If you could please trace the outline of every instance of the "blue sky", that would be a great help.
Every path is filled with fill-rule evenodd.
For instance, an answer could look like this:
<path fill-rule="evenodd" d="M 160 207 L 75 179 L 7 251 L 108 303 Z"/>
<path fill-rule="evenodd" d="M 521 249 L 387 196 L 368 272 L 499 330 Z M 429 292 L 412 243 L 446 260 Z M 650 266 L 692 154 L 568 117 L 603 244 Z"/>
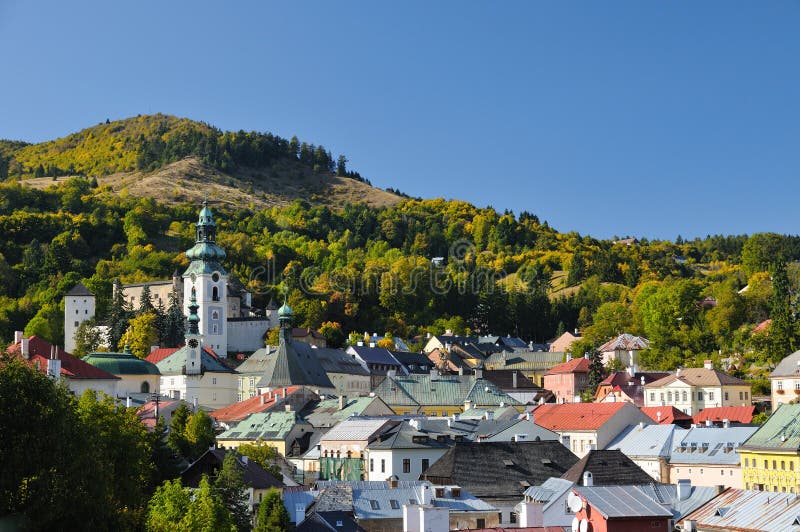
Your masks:
<path fill-rule="evenodd" d="M 613 235 L 667 238 L 774 231 L 800 233 L 797 204 L 800 194 L 800 1 L 749 2 L 615 2 L 462 1 L 410 2 L 80 2 L 0 0 L 0 137 L 42 142 L 102 121 L 159 112 L 203 120 L 223 129 L 267 131 L 323 144 L 335 154 L 346 153 L 352 167 L 379 187 L 394 187 L 414 196 L 456 198 L 497 209 L 532 212 L 558 229 L 605 238 Z"/>

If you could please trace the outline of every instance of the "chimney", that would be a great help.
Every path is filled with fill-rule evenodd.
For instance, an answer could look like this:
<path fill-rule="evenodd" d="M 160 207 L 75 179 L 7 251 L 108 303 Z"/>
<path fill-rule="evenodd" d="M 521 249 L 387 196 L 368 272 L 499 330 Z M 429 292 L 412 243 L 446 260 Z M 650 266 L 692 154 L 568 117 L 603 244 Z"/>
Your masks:
<path fill-rule="evenodd" d="M 431 334 L 432 333 L 428 332 L 426 334 L 426 339 L 430 339 L 431 338 Z"/>
<path fill-rule="evenodd" d="M 286 413 L 287 412 L 292 412 L 292 405 L 289 403 L 287 403 L 284 405 Z"/>
<path fill-rule="evenodd" d="M 642 375 L 640 379 L 641 385 L 642 386 L 646 385 L 645 384 L 645 377 Z"/>
<path fill-rule="evenodd" d="M 28 359 L 30 355 L 29 349 L 29 345 L 30 341 L 29 338 L 22 338 L 21 340 L 21 344 L 20 351 L 23 358 Z"/>
<path fill-rule="evenodd" d="M 479 369 L 475 369 L 474 372 L 475 378 L 478 379 L 482 379 L 483 377 L 483 370 Z"/>
<path fill-rule="evenodd" d="M 393 475 L 388 478 L 388 487 L 392 489 L 394 489 L 398 487 L 398 477 L 395 475 Z"/>
<path fill-rule="evenodd" d="M 294 508 L 295 510 L 295 525 L 299 525 L 301 523 L 305 520 L 305 505 L 302 503 L 296 503 Z"/>
<path fill-rule="evenodd" d="M 642 430 L 643 430 L 645 426 L 645 422 L 641 421 L 643 422 L 639 422 L 639 429 Z"/>
<path fill-rule="evenodd" d="M 723 419 L 723 428 L 730 428 L 730 420 L 728 419 Z"/>
<path fill-rule="evenodd" d="M 571 352 L 567 352 L 566 357 L 566 361 L 568 362 L 572 360 L 572 356 Z"/>
<path fill-rule="evenodd" d="M 21 342 L 23 338 L 23 331 L 15 331 L 14 334 L 14 343 L 15 345 Z"/>
<path fill-rule="evenodd" d="M 419 499 L 420 503 L 424 505 L 428 505 L 431 504 L 432 496 L 432 490 L 430 484 L 427 483 L 420 486 L 420 491 L 421 491 Z"/>
<path fill-rule="evenodd" d="M 132 404 L 130 395 L 127 395 L 126 398 L 126 408 L 131 408 Z"/>
<path fill-rule="evenodd" d="M 54 345 L 51 349 L 51 354 L 48 360 L 47 365 L 47 375 L 54 379 L 59 379 L 61 374 L 61 361 L 58 356 L 58 347 Z"/>
<path fill-rule="evenodd" d="M 283 387 L 283 397 L 284 399 L 288 397 L 288 389 L 285 387 Z"/>
<path fill-rule="evenodd" d="M 574 336 L 578 336 L 580 335 L 579 330 L 580 329 L 576 328 L 574 330 Z"/>
<path fill-rule="evenodd" d="M 660 410 L 658 410 L 657 413 L 657 421 L 660 425 L 661 422 L 662 414 Z"/>
<path fill-rule="evenodd" d="M 464 375 L 464 371 L 463 366 L 460 366 L 458 369 L 458 374 L 460 375 Z"/>
<path fill-rule="evenodd" d="M 464 401 L 464 411 L 466 411 L 472 408 L 472 404 L 471 400 L 468 399 Z"/>
<path fill-rule="evenodd" d="M 377 347 L 376 346 L 375 342 L 370 342 L 369 345 L 370 349 L 371 348 Z"/>
<path fill-rule="evenodd" d="M 586 470 L 583 474 L 583 486 L 588 487 L 594 486 L 593 485 L 593 476 L 591 472 Z"/>
<path fill-rule="evenodd" d="M 711 419 L 706 419 L 705 422 L 705 426 L 708 427 L 712 427 L 713 425 L 713 423 Z"/>
<path fill-rule="evenodd" d="M 690 496 L 692 487 L 691 484 L 691 480 L 687 479 L 679 479 L 677 485 L 677 494 L 680 501 L 686 500 Z"/>
<path fill-rule="evenodd" d="M 450 351 L 452 347 L 452 344 L 448 342 L 446 342 L 444 346 L 444 347 L 446 351 Z"/>
<path fill-rule="evenodd" d="M 514 371 L 512 373 L 512 386 L 513 388 L 517 388 L 518 386 L 518 378 L 517 373 L 518 372 Z"/>
<path fill-rule="evenodd" d="M 705 360 L 704 363 L 704 368 L 708 370 L 712 370 L 713 368 L 713 361 L 711 360 Z"/>
<path fill-rule="evenodd" d="M 343 410 L 347 404 L 347 397 L 344 395 L 340 395 L 339 398 L 339 410 Z"/>
<path fill-rule="evenodd" d="M 487 410 L 485 414 L 485 419 L 488 420 L 493 420 L 494 418 L 494 412 L 491 410 Z"/>
<path fill-rule="evenodd" d="M 242 463 L 246 466 L 248 465 L 249 461 L 249 457 L 246 455 L 242 455 L 241 458 Z"/>
<path fill-rule="evenodd" d="M 357 341 L 357 344 L 355 345 L 359 346 L 363 346 L 364 344 L 364 342 L 362 341 Z"/>
<path fill-rule="evenodd" d="M 154 352 L 155 350 L 159 349 L 160 346 L 158 345 L 151 345 L 150 348 L 150 353 Z"/>

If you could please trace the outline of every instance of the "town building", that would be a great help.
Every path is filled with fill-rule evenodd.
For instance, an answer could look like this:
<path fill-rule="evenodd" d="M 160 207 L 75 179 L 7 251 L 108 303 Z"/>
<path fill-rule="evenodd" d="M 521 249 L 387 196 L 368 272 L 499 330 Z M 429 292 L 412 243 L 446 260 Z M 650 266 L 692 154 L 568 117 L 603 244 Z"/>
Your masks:
<path fill-rule="evenodd" d="M 483 363 L 483 367 L 487 370 L 516 370 L 521 372 L 538 386 L 543 386 L 543 379 L 544 375 L 547 371 L 560 364 L 565 360 L 565 354 L 561 352 L 535 351 L 529 352 L 517 352 L 509 353 L 502 351 L 488 356 Z"/>
<path fill-rule="evenodd" d="M 672 532 L 673 524 L 673 512 L 643 492 L 628 486 L 583 486 L 573 488 L 569 503 L 575 512 L 575 519 L 580 529 L 601 532 L 641 532 L 645 530 L 655 532 Z"/>
<path fill-rule="evenodd" d="M 381 434 L 367 445 L 366 450 L 367 471 L 366 480 L 386 480 L 393 476 L 401 480 L 417 480 L 430 465 L 435 462 L 449 449 L 452 442 L 451 438 L 446 434 L 431 433 L 420 429 L 419 424 L 414 420 L 403 422 L 387 431 Z"/>
<path fill-rule="evenodd" d="M 678 523 L 685 532 L 713 532 L 726 531 L 749 532 L 800 532 L 800 522 L 797 517 L 800 513 L 800 499 L 794 494 L 779 492 L 748 490 L 730 488 L 687 515 Z"/>
<path fill-rule="evenodd" d="M 64 304 L 64 350 L 70 353 L 74 352 L 76 347 L 75 335 L 81 323 L 93 319 L 95 315 L 96 297 L 81 281 L 74 286 L 63 296 Z"/>
<path fill-rule="evenodd" d="M 649 348 L 649 340 L 643 337 L 635 336 L 627 333 L 623 333 L 607 342 L 598 348 L 602 356 L 604 365 L 608 365 L 611 361 L 615 360 L 621 363 L 625 367 L 630 367 L 634 368 L 634 372 L 638 372 L 638 352 Z"/>
<path fill-rule="evenodd" d="M 743 443 L 756 431 L 758 427 L 741 426 L 729 427 L 696 427 L 677 434 L 680 439 L 674 438 L 672 451 L 669 458 L 669 477 L 661 481 L 674 483 L 687 478 L 694 486 L 713 486 L 720 485 L 737 488 L 743 487 L 742 473 L 739 452 Z"/>
<path fill-rule="evenodd" d="M 577 329 L 573 332 L 567 331 L 560 336 L 551 342 L 548 351 L 563 353 L 571 351 L 571 346 L 574 342 L 582 337 L 582 336 Z"/>
<path fill-rule="evenodd" d="M 712 361 L 706 360 L 703 368 L 688 368 L 678 369 L 676 373 L 645 385 L 645 407 L 672 405 L 681 410 L 686 414 L 692 415 L 706 408 L 712 407 L 735 406 L 747 406 L 751 404 L 750 385 L 744 381 L 713 368 Z"/>
<path fill-rule="evenodd" d="M 301 438 L 306 432 L 313 432 L 313 427 L 299 416 L 297 412 L 293 410 L 276 411 L 255 412 L 217 436 L 217 443 L 222 447 L 234 449 L 243 444 L 254 443 L 260 440 L 277 450 L 281 455 L 286 456 L 287 450 L 295 439 Z"/>
<path fill-rule="evenodd" d="M 674 444 L 678 444 L 686 431 L 671 424 L 648 424 L 640 423 L 626 428 L 606 447 L 611 450 L 619 450 L 643 470 L 656 482 L 668 483 L 670 479 L 669 472 L 669 461 Z"/>
<path fill-rule="evenodd" d="M 543 387 L 554 394 L 557 403 L 577 403 L 581 402 L 581 394 L 588 388 L 588 377 L 590 362 L 587 358 L 576 358 L 555 366 L 545 372 L 543 380 Z"/>
<path fill-rule="evenodd" d="M 83 358 L 84 362 L 120 378 L 116 386 L 116 393 L 120 396 L 129 396 L 137 394 L 160 394 L 160 379 L 161 375 L 156 365 L 133 355 L 127 347 L 122 353 L 91 353 Z"/>
<path fill-rule="evenodd" d="M 776 411 L 781 404 L 786 404 L 800 399 L 800 351 L 796 351 L 782 359 L 775 369 L 770 375 L 771 387 L 771 394 L 772 412 Z"/>
<path fill-rule="evenodd" d="M 619 450 L 591 450 L 560 477 L 579 486 L 645 485 L 653 482 L 653 478 L 627 456 Z"/>
<path fill-rule="evenodd" d="M 625 401 L 630 402 L 639 407 L 645 406 L 644 393 L 644 386 L 659 379 L 669 376 L 668 372 L 634 372 L 629 367 L 630 371 L 622 371 L 614 372 L 600 382 L 596 391 L 594 401 L 597 402 L 614 402 Z"/>
<path fill-rule="evenodd" d="M 319 473 L 319 478 L 323 480 L 362 480 L 366 478 L 365 468 L 366 452 L 368 444 L 376 439 L 383 433 L 399 423 L 386 418 L 360 418 L 354 417 L 345 420 L 330 429 L 319 441 L 320 464 Z M 386 462 L 380 462 L 373 466 L 378 473 L 385 474 L 387 466 Z"/>
<path fill-rule="evenodd" d="M 745 489 L 779 492 L 800 493 L 800 404 L 783 404 L 738 448 L 741 463 L 742 479 Z"/>
<path fill-rule="evenodd" d="M 655 424 L 670 425 L 674 425 L 688 429 L 693 424 L 693 417 L 670 405 L 666 406 L 660 406 L 642 407 L 641 411 L 651 419 Z"/>

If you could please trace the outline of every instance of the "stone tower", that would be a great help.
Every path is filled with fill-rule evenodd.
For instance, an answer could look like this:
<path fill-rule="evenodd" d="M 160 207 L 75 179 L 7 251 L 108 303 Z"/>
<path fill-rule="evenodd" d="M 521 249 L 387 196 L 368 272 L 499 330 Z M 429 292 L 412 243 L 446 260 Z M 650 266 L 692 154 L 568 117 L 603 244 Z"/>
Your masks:
<path fill-rule="evenodd" d="M 71 353 L 75 350 L 76 345 L 75 338 L 75 334 L 80 324 L 94 317 L 96 300 L 95 295 L 90 291 L 79 281 L 72 289 L 65 294 L 64 299 L 64 306 L 65 310 L 64 319 L 64 331 L 65 339 L 64 350 Z"/>

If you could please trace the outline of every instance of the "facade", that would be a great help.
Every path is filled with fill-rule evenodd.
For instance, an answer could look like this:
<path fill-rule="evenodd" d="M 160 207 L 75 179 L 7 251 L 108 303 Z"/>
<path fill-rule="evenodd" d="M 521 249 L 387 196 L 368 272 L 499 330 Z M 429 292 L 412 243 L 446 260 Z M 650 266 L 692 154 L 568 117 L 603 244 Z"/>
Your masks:
<path fill-rule="evenodd" d="M 771 387 L 771 394 L 772 412 L 776 411 L 781 404 L 786 404 L 800 399 L 800 351 L 797 351 L 784 358 L 770 375 Z"/>
<path fill-rule="evenodd" d="M 669 461 L 669 477 L 662 481 L 674 484 L 681 480 L 689 480 L 694 486 L 716 486 L 721 485 L 740 489 L 743 485 L 742 472 L 738 451 L 743 442 L 756 432 L 757 427 L 699 427 L 677 433 L 681 440 L 673 439 L 673 446 Z"/>
<path fill-rule="evenodd" d="M 679 369 L 676 373 L 645 385 L 645 407 L 672 405 L 691 416 L 706 408 L 713 407 L 738 406 L 747 406 L 751 405 L 750 385 L 743 380 L 733 377 L 713 368 L 711 361 L 706 361 L 704 368 L 691 368 Z"/>
<path fill-rule="evenodd" d="M 282 456 L 286 456 L 287 450 L 295 439 L 302 437 L 306 433 L 313 431 L 312 426 L 298 416 L 297 411 L 266 411 L 252 414 L 242 421 L 217 436 L 217 442 L 220 446 L 230 449 L 234 449 L 245 443 L 254 443 L 259 440 L 270 446 L 274 447 Z"/>
<path fill-rule="evenodd" d="M 116 393 L 120 396 L 129 396 L 135 394 L 140 394 L 160 393 L 160 373 L 156 365 L 137 357 L 127 349 L 122 353 L 91 353 L 84 357 L 83 361 L 93 366 L 104 370 L 120 378 L 117 384 Z"/>
<path fill-rule="evenodd" d="M 594 402 L 603 402 L 626 401 L 631 402 L 639 407 L 645 406 L 644 397 L 644 386 L 659 379 L 669 376 L 669 372 L 638 372 L 634 373 L 630 367 L 630 371 L 621 371 L 612 373 L 599 384 L 595 394 Z"/>
<path fill-rule="evenodd" d="M 260 394 L 257 385 L 265 370 L 270 356 L 276 351 L 275 347 L 268 346 L 260 348 L 254 352 L 243 362 L 236 368 L 238 373 L 238 400 L 242 401 Z"/>
<path fill-rule="evenodd" d="M 607 342 L 598 348 L 603 358 L 603 364 L 608 365 L 612 360 L 616 360 L 620 362 L 626 367 L 630 367 L 634 368 L 634 372 L 638 372 L 638 352 L 649 347 L 649 340 L 643 337 L 634 336 L 630 334 L 624 333 Z"/>
<path fill-rule="evenodd" d="M 398 423 L 386 419 L 354 418 L 343 421 L 328 431 L 319 441 L 320 465 L 320 480 L 361 480 L 365 478 L 364 470 L 367 445 L 382 433 Z"/>
<path fill-rule="evenodd" d="M 417 480 L 430 465 L 436 462 L 449 448 L 453 441 L 445 434 L 428 433 L 419 430 L 408 422 L 403 423 L 382 434 L 375 440 L 369 443 L 366 448 L 366 480 L 386 480 L 393 476 L 400 480 Z"/>
<path fill-rule="evenodd" d="M 545 389 L 550 390 L 555 396 L 557 403 L 576 403 L 581 401 L 580 395 L 585 391 L 588 386 L 588 376 L 590 361 L 586 358 L 575 358 L 554 367 L 544 373 L 543 385 Z"/>
<path fill-rule="evenodd" d="M 613 450 L 620 450 L 651 477 L 655 482 L 669 483 L 669 460 L 673 446 L 678 443 L 686 431 L 670 424 L 664 425 L 657 425 L 640 423 L 626 428 L 607 448 Z"/>
<path fill-rule="evenodd" d="M 742 476 L 745 489 L 779 492 L 800 493 L 800 404 L 783 404 L 746 440 L 738 450 L 741 461 Z"/>
<path fill-rule="evenodd" d="M 567 504 L 567 497 L 574 485 L 572 481 L 551 477 L 539 486 L 533 486 L 524 491 L 524 500 L 514 508 L 519 518 L 519 524 L 523 527 L 570 527 L 575 514 Z"/>
<path fill-rule="evenodd" d="M 570 351 L 572 343 L 581 338 L 581 334 L 576 329 L 574 333 L 568 331 L 564 333 L 556 339 L 551 342 L 549 347 L 549 351 L 562 353 Z"/>
<path fill-rule="evenodd" d="M 294 386 L 265 393 L 221 408 L 209 413 L 212 418 L 226 429 L 245 419 L 251 414 L 270 411 L 283 411 L 288 407 L 293 410 L 300 411 L 311 401 L 318 398 L 314 393 L 301 386 Z"/>
<path fill-rule="evenodd" d="M 65 351 L 72 353 L 75 349 L 76 345 L 75 340 L 75 334 L 80 324 L 94 317 L 96 300 L 95 295 L 90 291 L 79 281 L 74 287 L 65 294 L 64 299 L 64 335 L 65 343 L 64 347 Z"/>
<path fill-rule="evenodd" d="M 655 532 L 671 532 L 673 512 L 641 491 L 627 486 L 586 486 L 572 488 L 573 497 L 569 501 L 575 505 L 575 518 L 579 524 L 586 522 L 588 526 L 581 525 L 582 529 L 594 532 L 641 532 L 645 530 Z"/>

